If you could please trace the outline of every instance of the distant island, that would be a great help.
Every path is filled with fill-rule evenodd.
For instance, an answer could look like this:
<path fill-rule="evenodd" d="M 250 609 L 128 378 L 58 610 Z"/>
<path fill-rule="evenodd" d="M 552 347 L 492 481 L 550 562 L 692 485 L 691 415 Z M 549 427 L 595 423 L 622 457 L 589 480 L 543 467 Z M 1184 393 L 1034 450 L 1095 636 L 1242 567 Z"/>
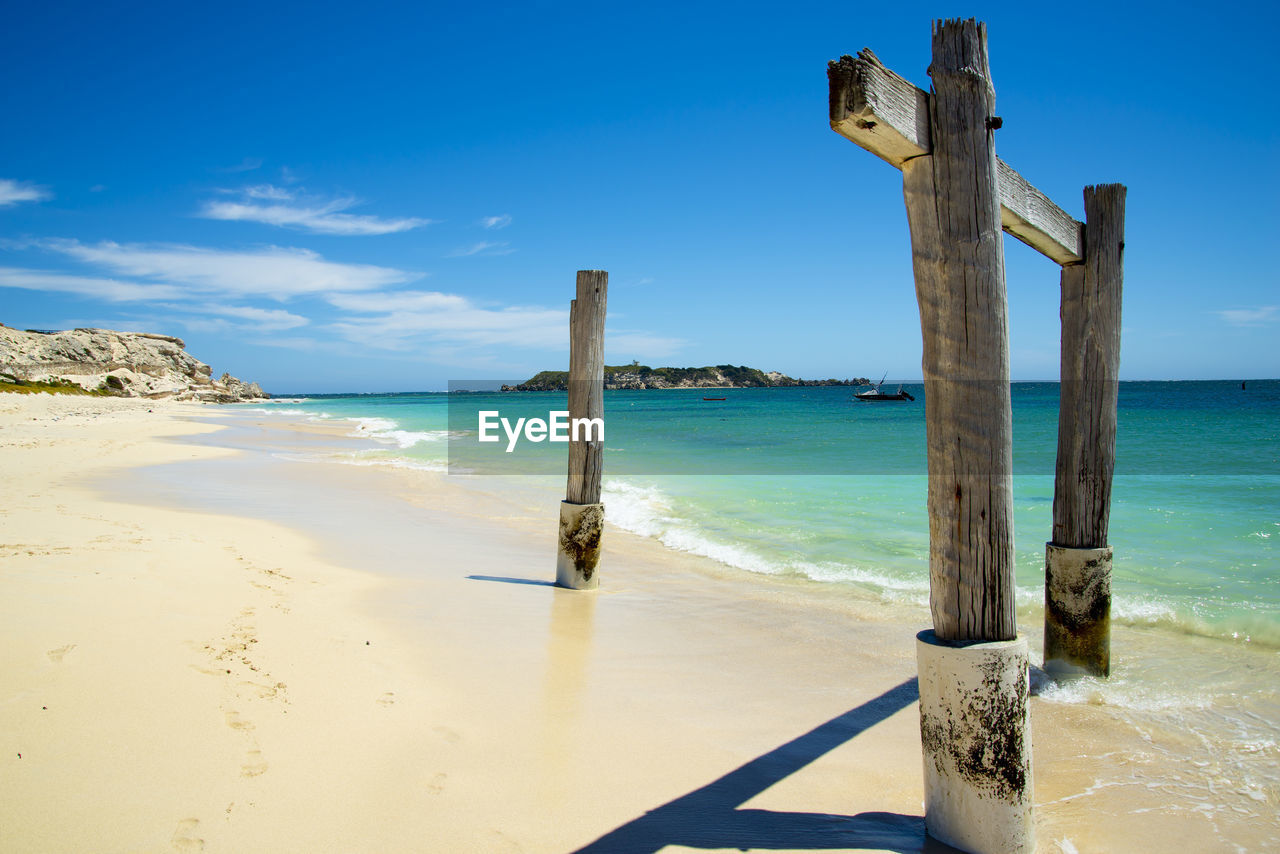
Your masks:
<path fill-rule="evenodd" d="M 811 386 L 853 386 L 870 384 L 866 378 L 806 380 L 789 377 L 776 371 L 767 372 L 743 366 L 723 365 L 685 368 L 667 367 L 654 368 L 634 363 L 622 366 L 606 366 L 604 370 L 604 389 L 744 388 L 798 387 Z M 542 371 L 526 381 L 513 386 L 503 385 L 501 391 L 563 391 L 567 389 L 568 371 Z"/>

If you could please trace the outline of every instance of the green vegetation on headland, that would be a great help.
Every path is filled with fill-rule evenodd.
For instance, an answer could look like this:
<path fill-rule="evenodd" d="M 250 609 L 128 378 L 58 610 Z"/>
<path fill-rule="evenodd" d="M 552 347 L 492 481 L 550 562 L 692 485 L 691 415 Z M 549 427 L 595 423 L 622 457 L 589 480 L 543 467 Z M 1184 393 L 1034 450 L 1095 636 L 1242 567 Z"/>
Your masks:
<path fill-rule="evenodd" d="M 110 375 L 103 384 L 93 390 L 86 389 L 69 380 L 57 378 L 45 381 L 37 381 L 21 379 L 6 373 L 0 373 L 0 392 L 27 394 L 42 393 L 75 395 L 116 396 L 119 392 L 119 379 Z"/>
<path fill-rule="evenodd" d="M 868 383 L 866 378 L 810 380 L 794 379 L 775 371 L 767 372 L 743 366 L 723 365 L 685 368 L 667 367 L 654 368 L 636 363 L 622 366 L 606 366 L 604 370 L 604 389 L 728 388 L 754 388 L 863 385 Z M 502 391 L 562 391 L 567 389 L 568 371 L 543 371 L 526 381 L 514 386 L 503 385 Z"/>

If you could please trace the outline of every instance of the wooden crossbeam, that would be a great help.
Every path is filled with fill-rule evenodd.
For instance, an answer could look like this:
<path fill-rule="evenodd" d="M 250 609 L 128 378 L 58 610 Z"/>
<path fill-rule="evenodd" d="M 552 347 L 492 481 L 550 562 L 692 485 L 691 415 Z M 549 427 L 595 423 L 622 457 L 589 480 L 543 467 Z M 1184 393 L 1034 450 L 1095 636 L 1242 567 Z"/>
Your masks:
<path fill-rule="evenodd" d="M 830 120 L 831 129 L 899 169 L 908 160 L 930 153 L 930 129 L 929 94 L 883 65 L 871 50 L 864 49 L 855 57 L 845 56 L 828 64 Z M 1084 260 L 1084 227 L 1013 169 L 997 158 L 1002 229 L 1061 265 L 1079 264 Z"/>

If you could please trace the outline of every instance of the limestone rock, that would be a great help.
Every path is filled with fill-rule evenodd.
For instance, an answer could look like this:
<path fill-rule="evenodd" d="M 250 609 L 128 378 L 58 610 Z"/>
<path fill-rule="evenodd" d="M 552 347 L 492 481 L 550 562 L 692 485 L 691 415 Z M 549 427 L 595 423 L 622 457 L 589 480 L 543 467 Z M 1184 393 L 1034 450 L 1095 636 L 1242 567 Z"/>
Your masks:
<path fill-rule="evenodd" d="M 269 398 L 256 383 L 245 383 L 225 373 L 219 381 L 211 380 L 212 368 L 187 353 L 182 339 L 163 335 L 85 328 L 57 332 L 21 331 L 0 324 L 0 372 L 25 380 L 65 379 L 90 390 L 106 388 L 121 396 L 194 400 L 223 403 Z"/>

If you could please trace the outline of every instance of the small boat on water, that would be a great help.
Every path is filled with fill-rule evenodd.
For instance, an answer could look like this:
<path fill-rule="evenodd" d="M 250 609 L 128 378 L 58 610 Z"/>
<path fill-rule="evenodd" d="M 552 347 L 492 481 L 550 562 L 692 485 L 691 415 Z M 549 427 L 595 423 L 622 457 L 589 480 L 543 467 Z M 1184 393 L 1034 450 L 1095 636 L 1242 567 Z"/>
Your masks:
<path fill-rule="evenodd" d="M 728 398 L 722 397 L 702 397 L 703 401 L 724 401 Z"/>
<path fill-rule="evenodd" d="M 854 394 L 854 399 L 867 402 L 906 401 L 914 401 L 914 397 L 902 389 L 901 383 L 895 393 L 885 393 L 881 391 L 881 387 L 887 374 L 879 382 L 871 384 L 868 390 L 860 392 Z"/>

